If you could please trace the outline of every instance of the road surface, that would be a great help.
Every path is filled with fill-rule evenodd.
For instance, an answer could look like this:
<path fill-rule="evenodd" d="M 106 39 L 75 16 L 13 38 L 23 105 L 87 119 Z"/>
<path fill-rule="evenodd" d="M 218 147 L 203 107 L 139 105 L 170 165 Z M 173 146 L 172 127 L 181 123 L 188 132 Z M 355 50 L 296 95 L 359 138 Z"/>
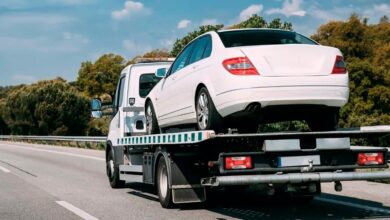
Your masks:
<path fill-rule="evenodd" d="M 8 142 L 0 142 L 0 219 L 112 219 L 229 219 L 390 219 L 390 185 L 363 181 L 351 182 L 343 182 L 343 192 L 335 192 L 332 184 L 322 184 L 323 194 L 316 197 L 311 204 L 300 204 L 294 201 L 280 199 L 250 191 L 233 197 L 222 191 L 214 192 L 208 204 L 185 205 L 172 209 L 163 209 L 160 205 L 153 187 L 141 184 L 127 184 L 126 188 L 114 190 L 110 188 L 105 172 L 104 152 L 93 150 Z"/>

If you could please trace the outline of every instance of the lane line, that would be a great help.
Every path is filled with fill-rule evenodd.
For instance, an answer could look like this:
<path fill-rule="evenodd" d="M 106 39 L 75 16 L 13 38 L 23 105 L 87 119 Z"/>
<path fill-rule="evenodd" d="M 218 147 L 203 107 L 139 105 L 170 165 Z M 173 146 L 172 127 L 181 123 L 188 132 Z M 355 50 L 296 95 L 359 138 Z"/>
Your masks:
<path fill-rule="evenodd" d="M 99 219 L 82 210 L 65 201 L 56 201 L 56 203 L 69 210 L 70 211 L 83 219 L 88 220 L 97 220 Z"/>
<path fill-rule="evenodd" d="M 105 161 L 105 159 L 99 157 L 83 155 L 66 152 L 57 151 L 53 150 L 41 149 L 29 147 L 25 147 L 23 146 L 11 144 L 6 144 L 9 146 L 13 146 L 19 148 L 35 151 L 44 152 L 52 153 L 57 154 L 63 155 L 76 157 L 90 159 L 101 161 Z"/>
<path fill-rule="evenodd" d="M 317 197 L 316 196 L 315 200 L 323 202 L 336 204 L 339 205 L 347 206 L 360 209 L 373 211 L 375 212 L 379 212 L 384 213 L 390 215 L 390 209 L 386 209 L 380 208 L 364 205 L 348 202 L 335 200 L 333 199 Z"/>
<path fill-rule="evenodd" d="M 0 165 L 0 170 L 1 170 L 5 173 L 10 173 L 10 170 L 7 169 L 1 166 Z"/>

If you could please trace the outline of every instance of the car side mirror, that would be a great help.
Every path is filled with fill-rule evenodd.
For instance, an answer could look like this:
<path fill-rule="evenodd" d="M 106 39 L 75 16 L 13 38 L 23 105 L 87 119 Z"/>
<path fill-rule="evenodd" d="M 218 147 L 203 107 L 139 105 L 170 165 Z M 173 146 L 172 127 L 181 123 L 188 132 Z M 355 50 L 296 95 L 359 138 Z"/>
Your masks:
<path fill-rule="evenodd" d="M 101 118 L 103 114 L 102 111 L 102 104 L 100 100 L 101 99 L 94 98 L 91 102 L 91 116 L 94 118 Z"/>
<path fill-rule="evenodd" d="M 165 76 L 167 72 L 167 68 L 161 68 L 157 69 L 157 71 L 155 72 L 155 76 L 161 78 L 165 77 Z"/>

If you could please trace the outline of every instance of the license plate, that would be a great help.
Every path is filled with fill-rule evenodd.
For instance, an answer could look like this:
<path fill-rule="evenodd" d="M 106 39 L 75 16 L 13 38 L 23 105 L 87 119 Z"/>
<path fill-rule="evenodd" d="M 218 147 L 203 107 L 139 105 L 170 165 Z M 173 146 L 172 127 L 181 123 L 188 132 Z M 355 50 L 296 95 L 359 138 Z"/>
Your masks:
<path fill-rule="evenodd" d="M 320 156 L 318 155 L 311 155 L 307 156 L 296 156 L 282 157 L 278 157 L 278 167 L 283 167 L 302 166 L 307 166 L 311 163 L 309 162 L 312 161 L 312 164 L 315 165 L 320 165 Z"/>

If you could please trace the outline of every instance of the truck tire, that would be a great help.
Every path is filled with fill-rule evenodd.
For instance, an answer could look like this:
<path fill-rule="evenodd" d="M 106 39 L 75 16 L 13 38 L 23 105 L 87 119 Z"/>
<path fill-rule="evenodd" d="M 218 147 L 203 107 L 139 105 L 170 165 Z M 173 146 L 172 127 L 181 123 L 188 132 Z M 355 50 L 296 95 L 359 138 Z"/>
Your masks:
<path fill-rule="evenodd" d="M 115 165 L 114 158 L 112 150 L 110 150 L 107 157 L 106 164 L 106 168 L 107 174 L 111 188 L 123 188 L 125 185 L 125 181 L 120 180 L 119 175 L 119 166 Z"/>
<path fill-rule="evenodd" d="M 217 133 L 224 132 L 224 128 L 222 122 L 222 118 L 217 111 L 213 102 L 209 94 L 207 89 L 203 86 L 198 92 L 196 98 L 195 104 L 196 114 L 197 124 L 196 122 L 197 130 L 213 130 Z"/>
<path fill-rule="evenodd" d="M 153 105 L 151 101 L 148 101 L 146 105 L 145 111 L 146 121 L 146 130 L 147 134 L 159 134 L 160 132 L 155 112 Z"/>
<path fill-rule="evenodd" d="M 172 208 L 174 204 L 173 205 L 172 196 L 172 191 L 169 187 L 169 179 L 168 170 L 165 158 L 163 156 L 159 159 L 158 163 L 157 172 L 157 180 L 156 178 L 157 185 L 157 189 L 160 203 L 163 208 Z"/>

